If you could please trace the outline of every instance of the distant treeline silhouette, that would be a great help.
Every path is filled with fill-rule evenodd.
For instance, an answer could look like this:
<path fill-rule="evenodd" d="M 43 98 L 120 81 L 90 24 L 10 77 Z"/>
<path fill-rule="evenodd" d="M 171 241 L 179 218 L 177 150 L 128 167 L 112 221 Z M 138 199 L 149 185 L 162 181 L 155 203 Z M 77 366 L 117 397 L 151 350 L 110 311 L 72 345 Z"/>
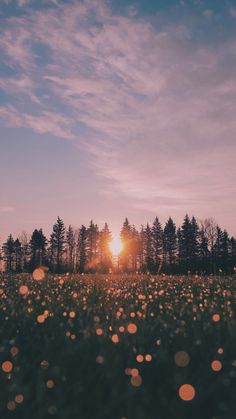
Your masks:
<path fill-rule="evenodd" d="M 30 272 L 40 265 L 48 266 L 51 272 L 58 273 L 70 272 L 79 273 L 107 273 L 113 271 L 132 273 L 141 272 L 177 274 L 196 273 L 215 274 L 219 273 L 230 274 L 236 270 L 236 239 L 228 235 L 227 231 L 221 229 L 211 217 L 198 223 L 194 217 L 190 218 L 186 214 L 181 227 L 177 229 L 174 221 L 170 217 L 163 228 L 157 216 L 152 225 L 147 224 L 138 231 L 126 218 L 121 229 L 120 236 L 123 243 L 123 249 L 117 258 L 113 258 L 109 246 L 112 236 L 107 223 L 100 231 L 97 225 L 91 220 L 89 227 L 82 226 L 76 230 L 71 225 L 66 229 L 63 220 L 58 217 L 48 241 L 42 229 L 35 229 L 29 238 L 25 232 L 15 240 L 11 234 L 2 247 L 1 257 L 4 262 L 4 271 L 9 272 Z"/>

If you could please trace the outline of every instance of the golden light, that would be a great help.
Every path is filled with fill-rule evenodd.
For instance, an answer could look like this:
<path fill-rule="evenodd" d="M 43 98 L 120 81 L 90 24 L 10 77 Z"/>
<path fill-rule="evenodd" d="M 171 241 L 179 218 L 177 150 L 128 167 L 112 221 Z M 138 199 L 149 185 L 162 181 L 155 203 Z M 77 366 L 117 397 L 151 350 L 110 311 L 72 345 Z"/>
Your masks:
<path fill-rule="evenodd" d="M 114 256 L 120 255 L 118 254 L 121 252 L 123 248 L 123 246 L 122 242 L 119 237 L 114 237 L 109 244 L 110 251 L 111 251 Z"/>

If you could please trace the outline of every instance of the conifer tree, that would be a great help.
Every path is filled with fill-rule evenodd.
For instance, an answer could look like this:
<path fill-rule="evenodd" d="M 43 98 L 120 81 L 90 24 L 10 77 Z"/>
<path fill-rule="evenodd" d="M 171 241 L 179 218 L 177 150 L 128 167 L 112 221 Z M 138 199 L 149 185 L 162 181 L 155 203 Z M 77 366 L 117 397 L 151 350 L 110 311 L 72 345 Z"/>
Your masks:
<path fill-rule="evenodd" d="M 230 267 L 229 268 L 230 250 L 230 243 L 228 234 L 226 230 L 224 230 L 222 235 L 221 246 L 221 259 L 222 269 L 224 273 L 229 273 Z"/>
<path fill-rule="evenodd" d="M 148 272 L 153 273 L 154 271 L 154 266 L 155 268 L 154 261 L 153 249 L 152 240 L 152 231 L 149 225 L 150 224 L 147 224 L 144 232 L 145 238 L 144 253 L 145 267 Z"/>
<path fill-rule="evenodd" d="M 145 270 L 145 265 L 144 261 L 145 255 L 144 257 L 145 251 L 145 233 L 143 225 L 141 225 L 141 228 L 139 236 L 138 254 L 139 260 L 138 264 L 139 266 L 139 270 L 142 272 L 146 271 Z"/>
<path fill-rule="evenodd" d="M 139 245 L 139 233 L 135 227 L 134 224 L 131 229 L 130 249 L 131 259 L 131 268 L 133 272 L 136 272 L 137 270 L 138 263 Z"/>
<path fill-rule="evenodd" d="M 230 256 L 230 264 L 231 272 L 236 273 L 236 239 L 233 237 L 231 237 L 229 245 L 230 252 L 229 250 Z"/>
<path fill-rule="evenodd" d="M 165 264 L 171 268 L 176 262 L 177 252 L 177 240 L 176 227 L 171 217 L 170 216 L 164 228 L 163 238 L 164 254 Z"/>
<path fill-rule="evenodd" d="M 51 259 L 52 267 L 55 272 L 61 272 L 63 268 L 63 257 L 65 250 L 65 228 L 63 220 L 59 217 L 58 217 L 56 222 L 53 227 L 53 231 L 50 237 L 50 247 Z"/>
<path fill-rule="evenodd" d="M 76 235 L 74 230 L 70 224 L 66 232 L 66 259 L 67 269 L 69 272 L 73 272 L 74 271 L 75 263 L 76 239 Z"/>
<path fill-rule="evenodd" d="M 107 223 L 105 223 L 104 228 L 101 230 L 99 240 L 99 250 L 100 268 L 101 272 L 106 273 L 108 273 L 112 265 L 112 257 L 111 252 L 109 246 L 112 236 Z"/>
<path fill-rule="evenodd" d="M 78 270 L 80 273 L 84 273 L 86 268 L 87 260 L 87 230 L 85 226 L 83 224 L 79 230 L 78 239 Z"/>
<path fill-rule="evenodd" d="M 35 229 L 32 234 L 30 242 L 30 251 L 31 255 L 30 264 L 31 269 L 35 269 L 38 266 L 46 263 L 46 250 L 47 240 L 44 234 L 43 233 L 42 229 L 36 230 L 38 229 Z"/>
<path fill-rule="evenodd" d="M 186 215 L 182 224 L 181 229 L 178 230 L 178 236 L 179 252 L 180 268 L 184 270 L 185 273 L 191 270 L 192 266 L 191 267 L 192 253 L 193 242 L 192 231 L 192 225 L 190 219 L 188 215 Z"/>
<path fill-rule="evenodd" d="M 191 244 L 190 251 L 190 258 L 191 270 L 194 271 L 198 269 L 199 253 L 199 227 L 195 218 L 196 217 L 192 217 L 191 224 L 191 229 L 190 240 Z"/>
<path fill-rule="evenodd" d="M 217 224 L 216 229 L 216 239 L 213 250 L 214 262 L 214 273 L 218 272 L 222 270 L 222 246 L 223 232 L 219 226 Z"/>
<path fill-rule="evenodd" d="M 15 270 L 17 273 L 21 272 L 22 268 L 22 248 L 20 240 L 17 238 L 14 243 L 15 261 Z"/>
<path fill-rule="evenodd" d="M 126 271 L 130 270 L 131 266 L 130 259 L 131 261 L 131 249 L 132 233 L 132 229 L 130 224 L 127 218 L 125 218 L 120 234 L 121 240 L 123 244 L 123 250 L 121 254 L 121 263 L 124 271 Z"/>
<path fill-rule="evenodd" d="M 210 272 L 210 253 L 209 249 L 208 240 L 202 227 L 199 232 L 199 269 L 203 272 L 211 273 Z"/>
<path fill-rule="evenodd" d="M 89 227 L 87 230 L 87 268 L 88 268 L 90 272 L 95 272 L 99 263 L 99 230 L 97 224 L 96 224 L 91 220 Z"/>
<path fill-rule="evenodd" d="M 163 231 L 159 219 L 156 217 L 153 223 L 152 228 L 152 246 L 153 258 L 155 269 L 154 267 L 156 273 L 160 270 L 163 259 Z"/>
<path fill-rule="evenodd" d="M 19 238 L 21 245 L 22 259 L 21 257 L 22 271 L 24 272 L 28 271 L 31 257 L 30 238 L 30 236 L 24 231 L 20 234 Z"/>
<path fill-rule="evenodd" d="M 11 234 L 10 234 L 7 240 L 3 245 L 3 259 L 5 263 L 6 267 L 6 272 L 13 272 L 13 271 L 15 267 L 15 251 L 14 240 Z"/>

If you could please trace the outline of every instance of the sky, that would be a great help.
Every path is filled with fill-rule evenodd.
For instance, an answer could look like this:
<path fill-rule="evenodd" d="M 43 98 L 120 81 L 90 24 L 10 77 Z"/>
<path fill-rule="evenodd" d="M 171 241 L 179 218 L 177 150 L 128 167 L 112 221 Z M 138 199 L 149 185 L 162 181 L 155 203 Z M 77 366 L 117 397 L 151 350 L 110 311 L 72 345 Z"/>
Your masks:
<path fill-rule="evenodd" d="M 93 220 L 102 226 L 106 220 L 114 233 L 118 232 L 125 217 L 138 226 L 153 221 L 157 215 L 163 224 L 170 215 L 179 226 L 185 214 L 194 215 L 200 220 L 211 216 L 231 234 L 236 234 L 236 38 L 236 2 L 228 0 L 139 0 L 135 1 L 121 0 L 110 1 L 98 0 L 0 0 L 0 236 L 3 240 L 11 232 L 16 236 L 23 230 L 29 233 L 35 228 L 43 228 L 48 236 L 58 215 L 63 218 L 66 225 L 79 226 Z"/>

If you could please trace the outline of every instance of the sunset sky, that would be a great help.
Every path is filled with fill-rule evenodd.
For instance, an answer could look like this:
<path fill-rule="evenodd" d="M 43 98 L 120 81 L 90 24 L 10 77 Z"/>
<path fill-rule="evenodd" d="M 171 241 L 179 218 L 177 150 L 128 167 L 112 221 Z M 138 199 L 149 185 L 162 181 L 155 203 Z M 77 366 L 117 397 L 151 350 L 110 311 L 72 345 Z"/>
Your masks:
<path fill-rule="evenodd" d="M 171 214 L 178 225 L 186 213 L 200 219 L 211 216 L 232 235 L 236 233 L 236 1 L 212 0 L 179 1 L 169 0 L 106 1 L 98 0 L 73 1 L 51 0 L 0 0 L 0 175 L 1 183 L 0 206 L 0 236 L 3 240 L 11 231 L 15 236 L 23 230 L 31 233 L 33 228 L 42 227 L 48 235 L 58 214 L 68 224 L 79 226 L 94 219 L 101 227 L 106 220 L 113 232 L 118 232 L 125 217 L 138 226 L 158 216 L 163 224 Z"/>

